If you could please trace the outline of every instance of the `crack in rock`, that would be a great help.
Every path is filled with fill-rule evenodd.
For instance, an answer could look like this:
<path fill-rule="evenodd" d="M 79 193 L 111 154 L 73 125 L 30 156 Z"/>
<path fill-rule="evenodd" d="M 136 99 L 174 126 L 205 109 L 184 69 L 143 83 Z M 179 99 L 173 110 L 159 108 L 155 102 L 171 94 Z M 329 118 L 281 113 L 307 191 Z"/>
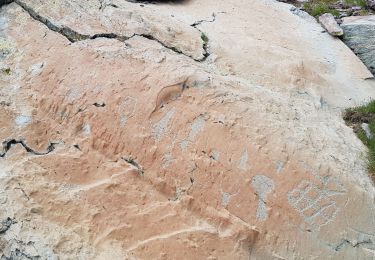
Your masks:
<path fill-rule="evenodd" d="M 90 36 L 88 35 L 81 34 L 75 31 L 68 27 L 64 26 L 60 27 L 54 24 L 48 19 L 47 18 L 40 15 L 38 13 L 28 6 L 23 2 L 19 0 L 14 0 L 15 4 L 16 3 L 30 15 L 33 19 L 38 21 L 42 23 L 48 27 L 49 29 L 62 35 L 66 38 L 71 42 L 77 42 L 75 41 L 85 40 L 90 38 Z"/>
<path fill-rule="evenodd" d="M 95 102 L 93 105 L 96 107 L 104 107 L 107 105 L 103 102 L 99 103 L 100 102 Z"/>
<path fill-rule="evenodd" d="M 144 176 L 144 171 L 142 167 L 131 157 L 121 157 L 121 159 L 122 159 L 129 164 L 135 167 L 138 172 L 141 176 Z"/>
<path fill-rule="evenodd" d="M 361 241 L 353 242 L 347 239 L 343 239 L 335 246 L 333 246 L 333 248 L 335 251 L 339 251 L 345 247 L 346 246 L 350 246 L 354 248 L 364 244 L 373 244 L 372 240 L 370 239 L 365 240 Z"/>
<path fill-rule="evenodd" d="M 166 45 L 165 43 L 160 40 L 155 38 L 153 35 L 141 33 L 135 33 L 130 36 L 119 35 L 114 33 L 99 33 L 92 35 L 83 34 L 76 31 L 66 26 L 59 26 L 50 21 L 49 19 L 39 14 L 21 0 L 12 0 L 17 4 L 25 11 L 35 20 L 41 22 L 51 30 L 60 34 L 73 43 L 80 41 L 101 38 L 115 39 L 121 42 L 124 42 L 136 36 L 142 37 L 150 40 L 155 41 L 162 45 L 163 47 L 168 49 L 178 54 L 181 54 L 198 62 L 202 62 L 210 55 L 207 50 L 207 44 L 208 40 L 205 40 L 207 37 L 198 29 L 202 34 L 203 45 L 202 47 L 204 52 L 203 54 L 203 58 L 199 59 L 194 58 L 175 47 Z"/>
<path fill-rule="evenodd" d="M 204 57 L 199 61 L 205 61 L 207 57 L 211 55 L 208 50 L 208 45 L 209 39 L 205 33 L 197 27 L 203 23 L 212 23 L 216 21 L 216 17 L 217 17 L 216 13 L 212 13 L 211 18 L 210 20 L 205 19 L 199 20 L 189 25 L 196 29 L 201 33 L 201 39 L 203 40 L 204 44 L 203 43 Z M 219 13 L 223 13 L 225 12 L 221 12 Z"/>
<path fill-rule="evenodd" d="M 0 234 L 3 234 L 7 232 L 13 224 L 17 223 L 17 222 L 9 217 L 7 218 L 6 219 L 1 221 L 0 224 Z"/>
<path fill-rule="evenodd" d="M 216 14 L 214 13 L 212 13 L 211 18 L 211 20 L 207 20 L 205 19 L 199 20 L 195 22 L 192 24 L 190 25 L 195 28 L 197 28 L 195 27 L 205 22 L 210 23 L 212 23 L 216 21 Z"/>
<path fill-rule="evenodd" d="M 99 10 L 104 11 L 104 9 L 108 6 L 115 8 L 119 8 L 118 7 L 117 5 L 112 3 L 111 0 L 108 4 L 106 0 L 99 0 L 99 4 L 100 4 Z"/>
<path fill-rule="evenodd" d="M 26 144 L 24 140 L 20 140 L 12 139 L 11 140 L 7 140 L 3 142 L 3 151 L 4 152 L 0 153 L 0 157 L 5 157 L 8 151 L 15 145 L 19 144 L 29 153 L 30 153 L 34 155 L 46 155 L 53 151 L 54 151 L 56 143 L 52 143 L 52 142 L 48 145 L 47 150 L 44 152 L 35 151 L 35 150 L 31 148 Z"/>

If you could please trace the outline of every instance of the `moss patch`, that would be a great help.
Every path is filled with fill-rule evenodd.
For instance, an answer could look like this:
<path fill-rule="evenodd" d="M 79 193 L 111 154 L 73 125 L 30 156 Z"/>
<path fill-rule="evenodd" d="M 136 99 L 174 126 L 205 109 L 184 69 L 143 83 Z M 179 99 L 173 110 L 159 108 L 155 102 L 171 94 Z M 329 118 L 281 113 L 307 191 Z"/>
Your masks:
<path fill-rule="evenodd" d="M 369 149 L 368 157 L 369 165 L 368 164 L 369 171 L 373 180 L 375 180 L 375 100 L 374 100 L 365 105 L 353 108 L 347 109 L 344 114 L 344 119 L 347 125 L 351 126 L 358 137 Z M 365 132 L 361 126 L 364 122 L 369 125 L 369 128 L 374 137 L 370 139 L 367 137 Z"/>
<path fill-rule="evenodd" d="M 202 33 L 201 35 L 201 39 L 202 39 L 204 43 L 207 43 L 209 40 L 206 34 Z"/>
<path fill-rule="evenodd" d="M 9 68 L 5 68 L 1 69 L 1 72 L 6 75 L 10 75 L 11 73 L 11 69 Z"/>

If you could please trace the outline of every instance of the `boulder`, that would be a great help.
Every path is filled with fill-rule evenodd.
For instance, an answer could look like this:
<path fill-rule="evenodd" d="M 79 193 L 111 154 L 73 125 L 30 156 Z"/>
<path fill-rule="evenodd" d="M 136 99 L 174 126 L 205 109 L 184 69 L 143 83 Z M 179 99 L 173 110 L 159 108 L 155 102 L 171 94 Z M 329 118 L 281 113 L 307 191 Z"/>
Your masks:
<path fill-rule="evenodd" d="M 344 35 L 343 40 L 354 52 L 363 62 L 375 76 L 375 14 L 370 16 L 363 16 L 349 17 L 343 18 L 343 22 L 341 25 L 344 31 Z"/>
<path fill-rule="evenodd" d="M 336 21 L 334 17 L 331 13 L 326 13 L 318 17 L 318 19 L 319 21 L 329 34 L 333 36 L 341 36 L 343 35 L 343 31 Z"/>
<path fill-rule="evenodd" d="M 290 5 L 269 1 L 245 1 L 189 0 L 142 5 L 126 1 L 70 0 L 19 0 L 0 9 L 0 166 L 0 259 L 330 259 L 373 259 L 375 250 L 375 190 L 367 171 L 366 148 L 342 119 L 342 109 L 375 97 L 375 87 L 365 79 L 370 73 L 349 48 L 324 32 L 315 19 L 300 12 L 290 12 Z"/>

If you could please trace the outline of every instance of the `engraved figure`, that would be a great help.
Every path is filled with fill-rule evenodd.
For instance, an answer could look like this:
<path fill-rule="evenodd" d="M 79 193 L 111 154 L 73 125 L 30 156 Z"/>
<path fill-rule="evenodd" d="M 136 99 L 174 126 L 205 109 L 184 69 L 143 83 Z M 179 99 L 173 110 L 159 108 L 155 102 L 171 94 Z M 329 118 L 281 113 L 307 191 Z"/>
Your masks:
<path fill-rule="evenodd" d="M 261 221 L 265 221 L 268 217 L 268 213 L 266 205 L 267 200 L 267 196 L 270 192 L 274 190 L 274 184 L 273 180 L 266 176 L 262 175 L 257 175 L 252 178 L 252 182 L 251 183 L 254 188 L 259 199 L 258 205 L 256 213 L 256 219 Z"/>

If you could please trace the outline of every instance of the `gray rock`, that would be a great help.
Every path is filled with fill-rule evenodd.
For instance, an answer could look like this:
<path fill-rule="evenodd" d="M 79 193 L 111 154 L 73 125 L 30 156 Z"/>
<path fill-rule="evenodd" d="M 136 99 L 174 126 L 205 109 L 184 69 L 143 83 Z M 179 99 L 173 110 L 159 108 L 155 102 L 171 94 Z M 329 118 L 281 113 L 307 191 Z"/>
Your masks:
<path fill-rule="evenodd" d="M 326 13 L 318 17 L 318 19 L 319 21 L 326 30 L 327 32 L 333 36 L 341 36 L 343 35 L 343 31 L 336 21 L 333 15 L 329 13 Z"/>
<path fill-rule="evenodd" d="M 352 6 L 351 9 L 353 11 L 358 11 L 362 9 L 360 6 Z"/>
<path fill-rule="evenodd" d="M 375 76 L 375 14 L 370 16 L 352 17 L 343 18 L 343 22 L 341 26 L 344 31 L 344 35 L 343 40 L 354 52 L 359 57 L 372 73 Z"/>
<path fill-rule="evenodd" d="M 367 6 L 372 9 L 375 10 L 375 0 L 366 0 Z"/>
<path fill-rule="evenodd" d="M 365 133 L 367 138 L 370 139 L 374 138 L 373 137 L 373 136 L 370 129 L 368 124 L 366 123 L 362 123 L 361 126 Z"/>

